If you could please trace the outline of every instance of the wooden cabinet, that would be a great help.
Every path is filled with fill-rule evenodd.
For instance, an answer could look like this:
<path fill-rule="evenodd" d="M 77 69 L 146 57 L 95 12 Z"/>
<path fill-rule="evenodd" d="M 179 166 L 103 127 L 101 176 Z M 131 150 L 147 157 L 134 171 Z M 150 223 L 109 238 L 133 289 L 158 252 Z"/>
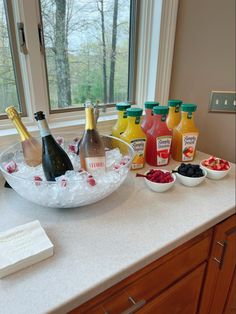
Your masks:
<path fill-rule="evenodd" d="M 236 270 L 236 214 L 228 219 L 177 248 L 104 292 L 72 311 L 71 314 L 129 314 L 133 313 L 168 314 L 236 314 L 236 304 L 235 300 L 236 284 L 235 274 Z"/>
<path fill-rule="evenodd" d="M 235 288 L 236 252 L 236 214 L 215 227 L 211 252 L 209 259 L 207 272 L 202 299 L 200 310 L 200 314 L 220 314 L 228 312 L 229 313 L 236 313 L 235 296 L 232 295 Z"/>

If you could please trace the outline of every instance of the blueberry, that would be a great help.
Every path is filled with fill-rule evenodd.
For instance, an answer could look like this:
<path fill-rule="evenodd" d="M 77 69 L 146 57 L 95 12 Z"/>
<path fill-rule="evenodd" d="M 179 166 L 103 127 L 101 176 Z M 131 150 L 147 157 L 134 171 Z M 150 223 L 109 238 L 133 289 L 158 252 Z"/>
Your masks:
<path fill-rule="evenodd" d="M 187 176 L 192 177 L 194 174 L 194 170 L 191 168 L 189 168 L 187 172 Z"/>

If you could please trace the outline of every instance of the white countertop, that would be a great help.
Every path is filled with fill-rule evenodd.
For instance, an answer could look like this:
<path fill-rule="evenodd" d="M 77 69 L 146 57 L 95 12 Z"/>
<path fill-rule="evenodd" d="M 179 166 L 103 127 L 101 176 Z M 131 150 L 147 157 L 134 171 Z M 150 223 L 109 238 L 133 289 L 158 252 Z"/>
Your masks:
<path fill-rule="evenodd" d="M 2 188 L 4 179 L 0 178 L 0 232 L 12 227 L 38 219 L 56 248 L 54 256 L 42 262 L 0 280 L 0 314 L 13 314 L 64 313 L 78 306 L 136 271 L 229 216 L 235 212 L 235 165 L 232 165 L 232 170 L 226 177 L 219 181 L 207 180 L 199 186 L 191 188 L 181 185 L 177 182 L 172 189 L 164 193 L 156 193 L 148 190 L 142 178 L 135 178 L 135 172 L 131 172 L 122 186 L 115 192 L 107 198 L 93 205 L 74 209 L 58 209 L 46 208 L 35 205 L 23 199 L 10 189 Z M 206 154 L 198 153 L 195 162 L 206 158 Z M 172 161 L 166 169 L 174 169 L 178 163 Z"/>

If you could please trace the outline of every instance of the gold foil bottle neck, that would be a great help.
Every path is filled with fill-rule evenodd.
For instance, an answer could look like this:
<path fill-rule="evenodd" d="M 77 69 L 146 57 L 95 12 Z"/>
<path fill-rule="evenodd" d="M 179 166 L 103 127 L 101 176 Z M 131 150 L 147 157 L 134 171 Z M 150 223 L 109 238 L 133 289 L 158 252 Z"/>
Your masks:
<path fill-rule="evenodd" d="M 20 116 L 17 111 L 14 107 L 15 106 L 10 106 L 5 109 L 6 114 L 7 112 L 8 118 L 12 120 L 16 118 L 20 119 Z"/>
<path fill-rule="evenodd" d="M 96 129 L 96 127 L 94 117 L 94 111 L 93 107 L 86 107 L 85 112 L 86 110 L 86 122 L 85 129 L 88 130 L 92 130 Z"/>
<path fill-rule="evenodd" d="M 5 109 L 5 111 L 7 114 L 9 119 L 12 120 L 12 121 L 16 128 L 21 138 L 21 140 L 22 142 L 29 139 L 31 137 L 29 133 L 26 128 L 22 122 L 19 114 L 16 109 L 12 106 L 9 106 L 9 107 Z"/>

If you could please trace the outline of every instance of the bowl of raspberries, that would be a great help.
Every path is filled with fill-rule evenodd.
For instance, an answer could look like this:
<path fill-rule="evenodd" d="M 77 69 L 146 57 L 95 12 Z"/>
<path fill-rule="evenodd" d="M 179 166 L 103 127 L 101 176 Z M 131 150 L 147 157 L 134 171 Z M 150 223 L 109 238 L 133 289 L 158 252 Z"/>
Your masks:
<path fill-rule="evenodd" d="M 191 164 L 181 163 L 175 170 L 176 176 L 178 181 L 182 184 L 186 186 L 190 186 L 193 187 L 198 185 L 204 181 L 207 175 L 207 173 L 205 169 L 204 168 L 197 164 Z"/>
<path fill-rule="evenodd" d="M 170 189 L 174 184 L 176 180 L 176 176 L 167 170 L 153 169 L 149 169 L 145 174 L 145 182 L 148 187 L 152 190 L 156 192 L 164 192 Z"/>

